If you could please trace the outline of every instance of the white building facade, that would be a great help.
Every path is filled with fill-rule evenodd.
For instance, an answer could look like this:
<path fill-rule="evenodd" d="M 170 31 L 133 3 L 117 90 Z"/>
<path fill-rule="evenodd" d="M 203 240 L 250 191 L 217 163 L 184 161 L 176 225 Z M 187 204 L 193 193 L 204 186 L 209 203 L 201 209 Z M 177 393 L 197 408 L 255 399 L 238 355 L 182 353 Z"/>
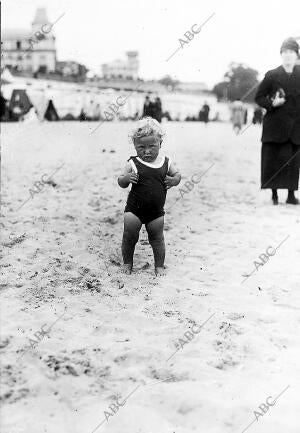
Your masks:
<path fill-rule="evenodd" d="M 48 19 L 45 8 L 38 8 L 30 30 L 11 29 L 3 30 L 2 41 L 2 65 L 14 70 L 34 73 L 35 72 L 54 72 L 56 67 L 56 55 L 55 38 L 51 24 Z"/>
<path fill-rule="evenodd" d="M 102 74 L 104 78 L 111 78 L 130 79 L 134 80 L 138 79 L 139 63 L 138 51 L 128 51 L 126 54 L 128 59 L 122 60 L 119 59 L 109 63 L 102 65 Z"/>

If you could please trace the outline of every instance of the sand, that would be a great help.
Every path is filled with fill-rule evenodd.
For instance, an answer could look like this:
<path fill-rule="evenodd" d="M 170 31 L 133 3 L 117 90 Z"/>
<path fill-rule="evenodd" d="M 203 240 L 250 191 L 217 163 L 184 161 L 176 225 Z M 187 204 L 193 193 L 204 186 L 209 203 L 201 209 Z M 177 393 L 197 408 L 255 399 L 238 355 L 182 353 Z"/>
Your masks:
<path fill-rule="evenodd" d="M 269 191 L 260 191 L 260 128 L 252 126 L 237 138 L 228 124 L 170 123 L 165 125 L 167 135 L 162 151 L 175 161 L 184 176 L 180 187 L 194 175 L 206 172 L 197 186 L 181 197 L 177 187 L 168 192 L 165 234 L 167 249 L 165 277 L 155 278 L 152 254 L 144 228 L 136 249 L 133 275 L 122 275 L 120 247 L 123 226 L 122 215 L 128 191 L 118 187 L 116 179 L 126 160 L 134 151 L 126 136 L 133 123 L 106 123 L 93 134 L 95 123 L 2 124 L 2 233 L 3 249 L 1 287 L 1 318 L 2 399 L 1 432 L 6 433 L 120 433 L 241 433 L 246 430 L 255 433 L 299 433 L 299 387 L 300 383 L 299 346 L 300 302 L 299 279 L 299 208 L 285 204 L 285 192 L 280 195 L 280 206 L 271 206 Z M 30 196 L 29 190 L 38 181 L 41 190 L 23 205 Z M 276 404 L 258 409 L 260 405 L 275 401 L 277 396 Z M 269 259 L 264 263 L 258 257 L 262 254 Z"/>

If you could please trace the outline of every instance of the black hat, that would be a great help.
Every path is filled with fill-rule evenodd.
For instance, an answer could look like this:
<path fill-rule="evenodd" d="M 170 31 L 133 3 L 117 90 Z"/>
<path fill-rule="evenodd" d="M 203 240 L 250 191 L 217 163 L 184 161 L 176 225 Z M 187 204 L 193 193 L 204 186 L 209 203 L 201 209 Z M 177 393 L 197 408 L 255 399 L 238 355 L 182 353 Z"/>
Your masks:
<path fill-rule="evenodd" d="M 295 39 L 291 37 L 283 41 L 280 51 L 281 54 L 283 50 L 287 50 L 287 49 L 295 51 L 298 56 L 299 54 L 299 45 Z"/>

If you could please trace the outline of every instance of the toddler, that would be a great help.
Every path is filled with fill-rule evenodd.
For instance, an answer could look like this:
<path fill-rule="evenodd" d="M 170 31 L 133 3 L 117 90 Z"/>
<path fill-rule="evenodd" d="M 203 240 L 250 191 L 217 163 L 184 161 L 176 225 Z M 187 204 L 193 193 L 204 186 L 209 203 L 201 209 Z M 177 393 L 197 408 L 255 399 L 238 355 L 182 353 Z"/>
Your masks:
<path fill-rule="evenodd" d="M 133 257 L 135 246 L 138 240 L 140 230 L 143 223 L 145 225 L 148 235 L 149 242 L 153 250 L 155 269 L 156 275 L 164 275 L 165 246 L 163 233 L 164 221 L 164 206 L 166 198 L 167 189 L 178 185 L 181 179 L 181 175 L 168 157 L 160 155 L 163 133 L 161 126 L 157 121 L 150 117 L 145 117 L 139 121 L 131 136 L 137 155 L 129 158 L 126 164 L 123 174 L 118 177 L 118 183 L 120 187 L 125 188 L 132 184 L 128 197 L 124 213 L 124 229 L 122 243 L 122 253 L 124 265 L 124 272 L 130 275 L 133 265 Z"/>

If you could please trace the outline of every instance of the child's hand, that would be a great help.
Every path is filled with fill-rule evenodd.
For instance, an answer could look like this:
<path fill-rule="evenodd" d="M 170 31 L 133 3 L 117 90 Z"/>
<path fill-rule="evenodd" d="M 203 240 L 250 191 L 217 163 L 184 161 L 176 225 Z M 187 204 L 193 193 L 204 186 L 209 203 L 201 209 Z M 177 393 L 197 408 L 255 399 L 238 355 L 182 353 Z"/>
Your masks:
<path fill-rule="evenodd" d="M 165 180 L 166 189 L 170 189 L 173 186 L 175 186 L 174 179 L 174 177 L 166 175 Z"/>
<path fill-rule="evenodd" d="M 136 184 L 137 184 L 139 177 L 139 175 L 133 172 L 129 173 L 126 177 L 126 179 L 129 183 Z"/>

